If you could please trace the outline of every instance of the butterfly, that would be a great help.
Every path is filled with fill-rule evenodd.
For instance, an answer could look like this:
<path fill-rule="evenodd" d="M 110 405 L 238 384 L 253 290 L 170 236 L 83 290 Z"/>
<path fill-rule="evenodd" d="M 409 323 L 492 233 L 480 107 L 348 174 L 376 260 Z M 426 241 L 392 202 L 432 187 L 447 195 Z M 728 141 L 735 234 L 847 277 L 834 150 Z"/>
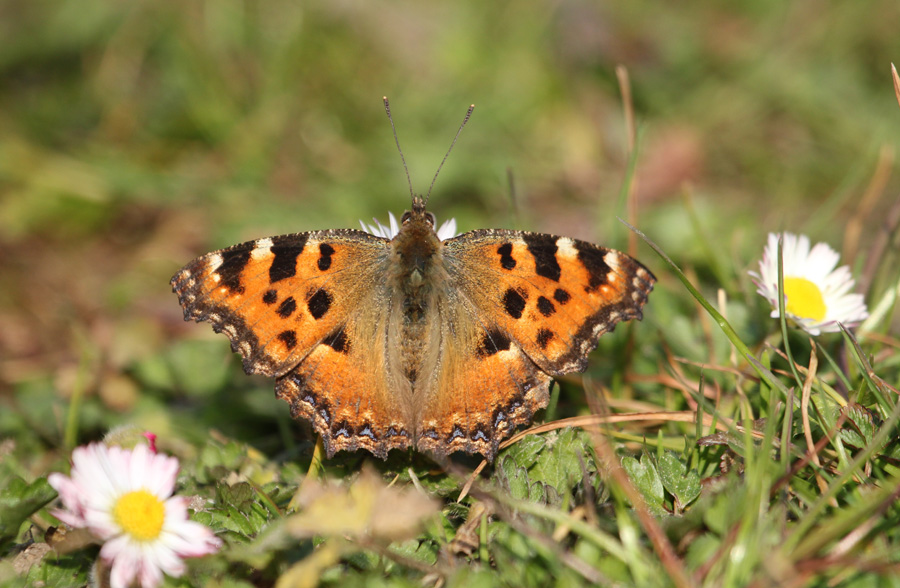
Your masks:
<path fill-rule="evenodd" d="M 229 338 L 233 350 L 241 355 L 245 372 L 274 378 L 276 395 L 288 403 L 293 417 L 309 420 L 331 458 L 338 451 L 366 450 L 384 459 L 390 450 L 414 448 L 441 459 L 456 451 L 480 454 L 492 461 L 500 442 L 547 404 L 552 377 L 587 369 L 587 357 L 602 336 L 622 320 L 639 319 L 656 278 L 641 263 L 623 253 L 572 238 L 514 230 L 480 229 L 453 236 L 435 230 L 435 219 L 421 196 L 413 195 L 411 205 L 393 234 L 386 236 L 350 229 L 314 231 L 257 239 L 203 255 L 189 263 L 170 280 L 187 320 L 206 321 Z"/>

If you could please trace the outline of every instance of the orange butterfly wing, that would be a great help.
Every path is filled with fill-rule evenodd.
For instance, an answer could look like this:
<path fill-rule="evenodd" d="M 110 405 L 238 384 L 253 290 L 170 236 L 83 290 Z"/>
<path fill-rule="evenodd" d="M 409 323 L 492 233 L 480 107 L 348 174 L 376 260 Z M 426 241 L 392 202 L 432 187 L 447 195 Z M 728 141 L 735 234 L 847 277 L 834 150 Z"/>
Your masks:
<path fill-rule="evenodd" d="M 419 414 L 419 445 L 440 454 L 461 450 L 494 457 L 499 441 L 508 436 L 518 424 L 528 423 L 535 411 L 547 405 L 550 376 L 585 370 L 588 353 L 596 347 L 599 337 L 621 321 L 638 318 L 656 279 L 645 267 L 627 255 L 585 242 L 551 235 L 501 230 L 478 230 L 443 242 L 443 261 L 447 274 L 448 296 L 441 310 L 442 346 L 439 372 Z"/>
<path fill-rule="evenodd" d="M 291 404 L 292 416 L 308 418 L 323 437 L 330 456 L 337 450 L 365 448 L 382 457 L 393 447 L 406 448 L 411 437 L 408 413 L 396 395 L 391 392 L 385 368 L 385 347 L 388 311 L 390 295 L 383 283 L 389 257 L 389 241 L 357 230 L 332 230 L 281 236 L 247 242 L 197 258 L 176 274 L 171 283 L 184 309 L 185 320 L 210 321 L 216 332 L 224 332 L 231 341 L 232 349 L 242 355 L 245 372 L 276 377 L 276 394 Z"/>

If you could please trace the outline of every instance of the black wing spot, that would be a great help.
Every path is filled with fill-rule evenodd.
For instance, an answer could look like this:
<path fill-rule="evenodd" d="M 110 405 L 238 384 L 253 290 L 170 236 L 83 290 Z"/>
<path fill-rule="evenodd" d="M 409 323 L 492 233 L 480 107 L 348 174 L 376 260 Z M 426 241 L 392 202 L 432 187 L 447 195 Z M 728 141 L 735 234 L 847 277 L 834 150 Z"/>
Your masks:
<path fill-rule="evenodd" d="M 297 344 L 297 340 L 295 331 L 291 330 L 287 330 L 280 333 L 277 337 L 284 344 L 288 350 L 292 350 Z"/>
<path fill-rule="evenodd" d="M 320 256 L 317 263 L 319 271 L 325 271 L 330 268 L 332 261 L 331 257 L 335 252 L 333 247 L 326 243 L 319 244 Z"/>
<path fill-rule="evenodd" d="M 485 333 L 479 346 L 476 352 L 482 358 L 491 356 L 502 351 L 510 350 L 511 343 L 510 339 L 504 334 L 496 330 L 490 330 Z"/>
<path fill-rule="evenodd" d="M 270 289 L 263 295 L 262 300 L 266 305 L 271 305 L 275 303 L 278 298 L 276 290 Z"/>
<path fill-rule="evenodd" d="M 328 312 L 333 301 L 332 297 L 325 289 L 319 289 L 308 299 L 308 308 L 312 316 L 317 320 L 323 317 Z"/>
<path fill-rule="evenodd" d="M 296 275 L 296 262 L 297 258 L 303 250 L 307 241 L 306 235 L 292 238 L 292 240 L 282 243 L 273 239 L 274 244 L 269 248 L 274 257 L 270 266 L 269 271 L 270 283 L 274 283 L 278 281 L 292 277 Z"/>
<path fill-rule="evenodd" d="M 504 310 L 512 317 L 516 319 L 522 318 L 521 317 L 526 305 L 526 301 L 522 294 L 513 288 L 509 288 L 505 293 L 503 299 Z"/>
<path fill-rule="evenodd" d="M 512 243 L 506 243 L 498 247 L 497 252 L 501 257 L 500 259 L 501 267 L 506 270 L 511 270 L 515 268 L 517 263 L 515 259 L 511 256 L 512 250 Z"/>
<path fill-rule="evenodd" d="M 551 235 L 537 234 L 529 234 L 524 236 L 528 251 L 533 256 L 535 263 L 535 269 L 537 274 L 548 279 L 558 282 L 561 276 L 561 270 L 556 255 L 558 250 L 557 243 L 557 237 Z"/>
<path fill-rule="evenodd" d="M 296 300 L 292 297 L 288 297 L 282 302 L 276 311 L 278 315 L 284 318 L 288 318 L 296 311 L 297 307 Z"/>
<path fill-rule="evenodd" d="M 559 288 L 557 288 L 554 293 L 554 299 L 562 305 L 566 304 L 571 298 L 570 294 L 566 290 Z"/>
<path fill-rule="evenodd" d="M 537 338 L 537 342 L 541 349 L 546 349 L 547 345 L 554 339 L 555 335 L 552 331 L 543 328 L 538 331 Z"/>
<path fill-rule="evenodd" d="M 543 296 L 540 296 L 537 301 L 537 307 L 539 311 L 543 316 L 548 317 L 552 315 L 556 312 L 556 309 L 552 302 L 547 298 Z"/>
<path fill-rule="evenodd" d="M 576 241 L 574 246 L 578 252 L 577 257 L 587 271 L 589 276 L 589 283 L 586 291 L 595 291 L 602 285 L 608 282 L 607 276 L 611 269 L 609 265 L 605 261 L 606 251 L 598 248 L 587 243 Z"/>
<path fill-rule="evenodd" d="M 229 250 L 221 253 L 222 263 L 215 271 L 220 277 L 222 286 L 226 287 L 233 293 L 240 294 L 244 292 L 244 288 L 241 283 L 241 274 L 246 266 L 250 262 L 251 253 L 249 248 L 242 248 Z"/>
<path fill-rule="evenodd" d="M 326 339 L 325 343 L 335 351 L 341 353 L 348 353 L 350 348 L 350 343 L 346 333 L 342 330 L 336 335 Z"/>

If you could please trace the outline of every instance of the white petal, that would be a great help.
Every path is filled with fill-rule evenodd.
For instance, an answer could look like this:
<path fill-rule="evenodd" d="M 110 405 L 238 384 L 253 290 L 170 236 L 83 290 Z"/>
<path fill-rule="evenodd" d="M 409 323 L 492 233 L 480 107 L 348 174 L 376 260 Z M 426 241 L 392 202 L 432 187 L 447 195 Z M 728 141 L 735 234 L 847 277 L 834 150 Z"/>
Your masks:
<path fill-rule="evenodd" d="M 138 573 L 140 565 L 140 554 L 133 549 L 129 549 L 127 545 L 127 539 L 120 537 L 107 542 L 101 547 L 100 555 L 106 562 L 111 563 L 110 588 L 128 588 Z"/>
<path fill-rule="evenodd" d="M 391 212 L 389 214 L 391 227 L 390 228 L 384 225 L 377 219 L 373 218 L 375 225 L 365 225 L 361 220 L 360 223 L 363 227 L 363 230 L 368 230 L 372 235 L 390 239 L 397 234 L 398 230 L 396 226 L 396 220 Z"/>
<path fill-rule="evenodd" d="M 161 539 L 164 543 L 182 557 L 197 557 L 216 552 L 222 545 L 222 540 L 215 536 L 209 528 L 199 523 L 188 520 L 186 501 L 183 497 L 174 497 L 165 502 L 166 516 Z"/>
<path fill-rule="evenodd" d="M 71 510 L 71 519 L 79 519 L 83 522 L 83 516 L 84 506 L 82 500 L 82 492 L 74 482 L 69 478 L 59 473 L 53 473 L 48 476 L 48 483 L 55 489 L 56 489 L 65 508 Z M 56 516 L 68 524 L 74 527 L 84 526 L 81 524 L 75 524 L 54 514 Z"/>
<path fill-rule="evenodd" d="M 103 541 L 122 534 L 123 530 L 115 520 L 110 508 L 109 510 L 89 509 L 85 510 L 85 516 L 86 526 L 90 528 L 93 533 Z"/>
<path fill-rule="evenodd" d="M 440 227 L 437 232 L 438 237 L 440 240 L 444 240 L 452 238 L 457 235 L 457 227 L 455 218 L 450 218 L 443 223 Z"/>
<path fill-rule="evenodd" d="M 399 233 L 399 225 L 396 218 L 392 212 L 389 212 L 390 234 L 391 239 Z"/>
<path fill-rule="evenodd" d="M 105 446 L 97 442 L 84 447 L 76 448 L 73 452 L 73 458 L 72 478 L 75 483 L 85 495 L 90 495 L 95 502 L 101 496 L 109 499 L 118 493 L 110 476 L 108 464 L 108 453 Z"/>
<path fill-rule="evenodd" d="M 165 500 L 172 495 L 180 465 L 177 459 L 173 457 L 160 454 L 151 454 L 152 471 L 155 473 L 149 480 L 146 480 L 146 488 L 161 500 Z"/>
<path fill-rule="evenodd" d="M 222 547 L 222 540 L 214 535 L 208 527 L 193 521 L 186 521 L 173 533 L 167 533 L 163 539 L 165 544 L 181 557 L 199 557 L 217 552 Z"/>
<path fill-rule="evenodd" d="M 87 526 L 85 522 L 84 518 L 73 512 L 60 509 L 55 509 L 50 511 L 52 515 L 64 523 L 74 528 L 81 528 Z"/>
<path fill-rule="evenodd" d="M 161 584 L 163 579 L 162 570 L 160 567 L 154 564 L 149 564 L 146 559 L 140 564 L 139 580 L 142 588 L 153 588 Z M 174 577 L 180 577 L 184 571 L 183 564 L 179 570 L 174 570 L 165 569 L 166 573 Z"/>

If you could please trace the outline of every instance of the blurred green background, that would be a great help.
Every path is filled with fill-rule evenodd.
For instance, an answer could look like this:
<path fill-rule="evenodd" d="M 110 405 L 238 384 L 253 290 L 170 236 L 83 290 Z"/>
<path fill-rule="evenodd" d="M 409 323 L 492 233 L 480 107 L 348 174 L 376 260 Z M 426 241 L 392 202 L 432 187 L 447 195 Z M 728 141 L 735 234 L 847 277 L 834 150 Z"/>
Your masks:
<path fill-rule="evenodd" d="M 2 431 L 16 431 L 12 418 L 23 420 L 51 445 L 64 428 L 66 400 L 76 391 L 87 396 L 80 418 L 88 431 L 143 413 L 146 427 L 166 412 L 141 408 L 201 403 L 237 363 L 207 325 L 188 325 L 167 282 L 192 257 L 244 240 L 287 232 L 358 226 L 358 220 L 401 213 L 409 204 L 408 187 L 380 99 L 388 95 L 416 192 L 425 192 L 470 102 L 477 108 L 435 186 L 429 206 L 440 219 L 457 216 L 461 231 L 493 225 L 555 232 L 624 248 L 626 231 L 615 222 L 629 168 L 627 131 L 615 66 L 624 65 L 630 74 L 639 138 L 635 185 L 639 226 L 689 269 L 703 248 L 700 234 L 714 244 L 728 274 L 743 283 L 770 230 L 804 231 L 841 249 L 847 222 L 873 178 L 885 178 L 865 222 L 874 228 L 895 200 L 900 181 L 875 172 L 880 158 L 889 173 L 900 134 L 900 114 L 890 78 L 890 61 L 900 59 L 900 4 L 893 0 L 846 2 L 752 0 L 726 3 L 545 1 L 432 3 L 339 1 L 5 0 L 0 7 L 0 394 Z M 260 380 L 246 386 L 266 389 L 245 402 L 273 402 L 270 383 Z M 639 255 L 651 268 L 662 269 L 646 247 Z M 874 235 L 865 229 L 858 250 Z M 227 402 L 209 410 L 233 411 Z"/>

